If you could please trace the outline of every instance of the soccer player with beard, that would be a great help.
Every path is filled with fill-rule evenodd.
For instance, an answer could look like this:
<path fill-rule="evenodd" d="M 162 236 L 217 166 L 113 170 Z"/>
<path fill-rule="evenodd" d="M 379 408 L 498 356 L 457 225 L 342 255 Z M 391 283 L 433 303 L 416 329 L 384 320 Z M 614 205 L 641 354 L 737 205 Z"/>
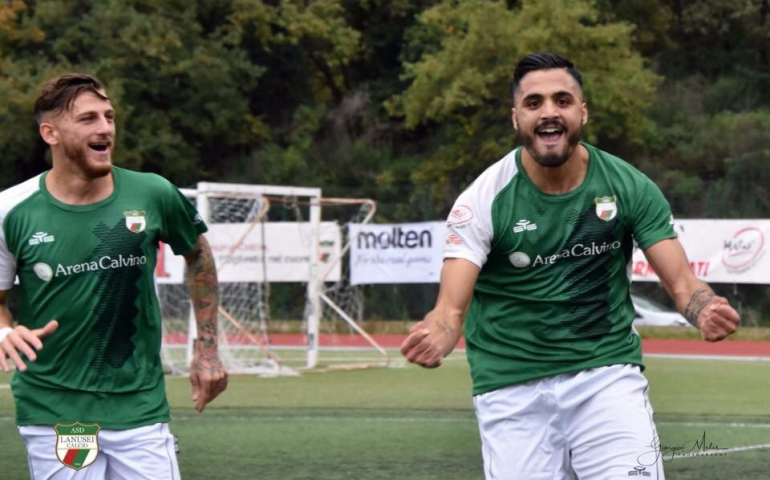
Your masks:
<path fill-rule="evenodd" d="M 636 241 L 680 310 L 708 341 L 719 341 L 735 331 L 740 317 L 724 298 L 715 295 L 709 286 L 695 278 L 673 228 L 673 216 L 660 190 L 643 174 L 620 159 L 579 140 L 589 116 L 583 96 L 581 76 L 570 61 L 551 52 L 525 56 L 514 71 L 512 120 L 523 144 L 480 175 L 457 200 L 450 213 L 439 296 L 435 308 L 413 329 L 401 348 L 407 360 L 429 368 L 437 367 L 456 345 L 464 328 L 487 480 L 614 480 L 638 476 L 656 480 L 664 478 L 642 364 L 641 341 L 632 328 L 634 310 L 629 295 L 628 267 Z"/>
<path fill-rule="evenodd" d="M 196 410 L 200 411 L 227 387 L 227 374 L 217 354 L 217 277 L 211 250 L 204 236 L 207 227 L 187 199 L 168 181 L 156 175 L 129 171 L 111 165 L 115 138 L 115 112 L 101 83 L 89 75 L 73 74 L 53 78 L 43 88 L 34 108 L 41 136 L 52 150 L 52 169 L 0 193 L 0 367 L 9 372 L 9 362 L 17 366 L 12 385 L 20 434 L 26 445 L 32 479 L 179 479 L 174 438 L 167 427 L 170 415 L 160 357 L 161 319 L 154 283 L 154 269 L 159 241 L 167 242 L 177 254 L 184 255 L 187 266 L 187 281 L 197 320 L 198 334 L 190 376 Z M 7 294 L 18 274 L 16 327 L 7 305 Z"/>

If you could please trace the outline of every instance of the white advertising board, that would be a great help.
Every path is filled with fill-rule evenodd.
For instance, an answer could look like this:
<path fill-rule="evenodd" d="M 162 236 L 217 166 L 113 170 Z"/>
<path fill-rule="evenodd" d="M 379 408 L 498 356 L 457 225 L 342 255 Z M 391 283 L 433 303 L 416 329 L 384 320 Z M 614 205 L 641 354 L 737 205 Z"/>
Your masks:
<path fill-rule="evenodd" d="M 770 258 L 767 254 L 767 240 L 770 236 L 770 220 L 743 220 L 684 219 L 675 221 L 675 229 L 689 259 L 691 269 L 697 277 L 707 282 L 766 284 L 770 283 Z M 642 251 L 638 249 L 634 252 L 632 270 L 634 281 L 658 281 L 658 278 L 647 261 Z"/>
<path fill-rule="evenodd" d="M 264 227 L 264 242 L 262 224 L 253 225 L 249 224 L 209 224 L 209 230 L 205 235 L 212 249 L 216 263 L 219 282 L 265 282 L 265 274 L 269 282 L 307 282 L 310 277 L 310 258 L 309 254 L 310 230 L 308 223 L 294 222 L 265 222 Z M 341 262 L 337 261 L 341 250 L 341 232 L 336 222 L 322 222 L 320 228 L 320 274 L 328 272 L 324 281 L 339 281 L 341 272 Z M 183 256 L 175 256 L 167 244 L 159 252 L 156 270 L 157 283 L 183 283 L 184 261 Z"/>
<path fill-rule="evenodd" d="M 350 225 L 351 249 L 350 258 L 351 284 L 433 283 L 439 283 L 443 257 L 443 251 L 446 221 L 417 223 Z"/>
<path fill-rule="evenodd" d="M 350 274 L 352 284 L 439 283 L 442 263 L 445 221 L 399 224 L 351 224 Z M 746 220 L 676 219 L 675 229 L 688 256 L 693 274 L 706 282 L 770 284 L 770 257 L 767 253 L 770 236 L 770 220 Z M 258 225 L 252 229 L 236 251 L 230 254 L 231 246 L 238 241 L 249 226 L 244 224 L 211 224 L 207 236 L 217 261 L 220 282 L 264 281 L 263 257 L 267 260 L 267 277 L 270 282 L 307 282 L 309 277 L 308 225 L 288 222 L 269 222 L 264 225 L 267 242 L 262 242 L 262 227 Z M 335 222 L 323 222 L 321 228 L 321 272 L 325 272 L 334 261 L 326 281 L 339 281 L 342 262 L 334 262 L 341 250 L 341 232 Z M 180 256 L 174 256 L 169 247 L 165 245 L 158 258 L 156 274 L 159 283 L 183 283 L 184 259 Z M 635 250 L 632 262 L 632 281 L 659 281 L 641 250 Z"/>

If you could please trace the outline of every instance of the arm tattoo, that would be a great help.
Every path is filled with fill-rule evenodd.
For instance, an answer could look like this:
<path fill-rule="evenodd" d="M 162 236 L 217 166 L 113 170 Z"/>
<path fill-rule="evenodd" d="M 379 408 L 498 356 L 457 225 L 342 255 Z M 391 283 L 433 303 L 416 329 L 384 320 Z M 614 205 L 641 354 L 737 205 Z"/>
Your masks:
<path fill-rule="evenodd" d="M 454 334 L 456 330 L 447 322 L 443 320 L 439 320 L 436 324 L 440 331 L 441 330 L 443 333 L 448 334 Z"/>
<path fill-rule="evenodd" d="M 201 235 L 193 251 L 187 257 L 187 280 L 189 291 L 196 317 L 198 334 L 195 344 L 200 344 L 203 351 L 212 351 L 216 354 L 217 340 L 218 281 L 214 259 L 208 242 Z"/>
<path fill-rule="evenodd" d="M 684 315 L 688 322 L 697 328 L 697 319 L 704 307 L 709 304 L 711 300 L 714 296 L 714 292 L 708 287 L 696 290 L 693 294 L 689 302 L 685 308 Z"/>

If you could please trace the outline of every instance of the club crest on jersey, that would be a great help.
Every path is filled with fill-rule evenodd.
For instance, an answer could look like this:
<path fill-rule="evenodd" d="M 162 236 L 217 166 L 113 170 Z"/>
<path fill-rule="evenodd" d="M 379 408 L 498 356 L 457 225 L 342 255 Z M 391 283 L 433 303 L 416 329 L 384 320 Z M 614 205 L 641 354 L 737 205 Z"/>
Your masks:
<path fill-rule="evenodd" d="M 53 271 L 51 267 L 45 263 L 41 262 L 33 264 L 33 270 L 36 275 L 43 281 L 48 282 L 53 278 Z"/>
<path fill-rule="evenodd" d="M 617 213 L 616 196 L 595 197 L 595 210 L 598 218 L 605 221 L 611 221 L 616 217 Z"/>
<path fill-rule="evenodd" d="M 71 424 L 57 424 L 54 428 L 57 436 L 56 443 L 56 455 L 60 462 L 66 466 L 75 470 L 79 470 L 92 464 L 98 456 L 98 433 L 101 427 L 97 424 L 84 424 L 78 422 Z"/>
<path fill-rule="evenodd" d="M 128 230 L 134 233 L 139 233 L 145 230 L 146 224 L 145 211 L 134 210 L 124 212 L 125 218 L 125 223 Z"/>

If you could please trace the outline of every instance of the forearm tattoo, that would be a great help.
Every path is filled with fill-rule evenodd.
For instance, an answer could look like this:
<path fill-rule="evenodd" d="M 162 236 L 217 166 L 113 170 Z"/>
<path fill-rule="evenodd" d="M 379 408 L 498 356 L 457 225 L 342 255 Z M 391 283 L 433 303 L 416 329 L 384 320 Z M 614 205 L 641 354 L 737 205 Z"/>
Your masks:
<path fill-rule="evenodd" d="M 689 302 L 685 308 L 684 315 L 688 322 L 697 328 L 697 320 L 704 307 L 709 304 L 711 300 L 714 296 L 714 292 L 709 288 L 707 287 L 696 290 L 693 294 Z"/>
<path fill-rule="evenodd" d="M 456 331 L 456 329 L 451 325 L 447 322 L 443 320 L 439 320 L 436 324 L 437 326 L 443 333 L 453 335 Z"/>
<path fill-rule="evenodd" d="M 218 282 L 214 259 L 210 247 L 202 236 L 192 254 L 192 260 L 187 263 L 187 278 L 189 291 L 196 317 L 198 335 L 195 343 L 201 347 L 203 352 L 212 351 L 216 353 L 217 342 L 218 290 Z"/>

